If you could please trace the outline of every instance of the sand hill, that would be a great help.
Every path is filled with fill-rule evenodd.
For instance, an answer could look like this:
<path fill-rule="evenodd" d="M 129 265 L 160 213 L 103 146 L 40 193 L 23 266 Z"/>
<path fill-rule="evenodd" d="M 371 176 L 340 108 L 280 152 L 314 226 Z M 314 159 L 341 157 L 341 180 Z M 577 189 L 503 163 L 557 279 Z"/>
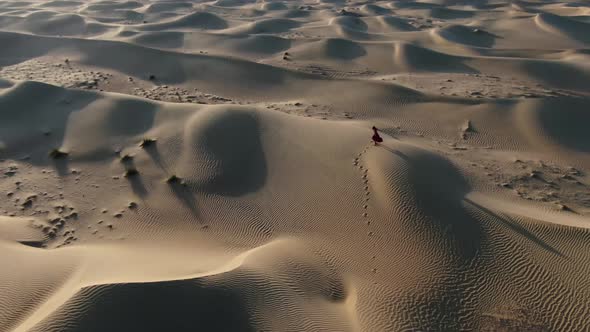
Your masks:
<path fill-rule="evenodd" d="M 0 196 L 0 331 L 590 331 L 590 120 L 590 6 L 587 2 L 529 1 L 257 1 L 253 0 L 23 1 L 0 1 Z M 383 143 L 373 145 L 371 126 L 379 128 Z"/>

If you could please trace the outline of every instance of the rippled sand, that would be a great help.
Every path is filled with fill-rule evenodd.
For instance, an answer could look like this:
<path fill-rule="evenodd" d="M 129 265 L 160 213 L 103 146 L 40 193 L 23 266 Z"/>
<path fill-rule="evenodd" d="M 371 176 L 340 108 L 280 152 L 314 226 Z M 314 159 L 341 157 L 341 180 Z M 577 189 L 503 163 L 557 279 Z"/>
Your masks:
<path fill-rule="evenodd" d="M 54 1 L 0 1 L 0 198 L 0 331 L 475 331 L 584 331 L 590 329 L 590 135 L 590 6 L 587 2 L 521 1 L 302 1 Z M 384 141 L 378 147 L 371 143 L 372 125 L 379 128 Z"/>

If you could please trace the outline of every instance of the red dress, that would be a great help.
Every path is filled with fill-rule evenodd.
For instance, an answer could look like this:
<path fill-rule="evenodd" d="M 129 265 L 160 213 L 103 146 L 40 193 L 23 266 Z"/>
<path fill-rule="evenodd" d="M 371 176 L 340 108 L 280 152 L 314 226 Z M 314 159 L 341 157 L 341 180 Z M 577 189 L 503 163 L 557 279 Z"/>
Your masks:
<path fill-rule="evenodd" d="M 374 136 L 373 134 L 372 139 L 375 145 L 379 145 L 377 144 L 383 142 L 382 136 L 379 135 L 378 130 L 377 128 L 373 126 L 372 128 L 374 132 Z"/>

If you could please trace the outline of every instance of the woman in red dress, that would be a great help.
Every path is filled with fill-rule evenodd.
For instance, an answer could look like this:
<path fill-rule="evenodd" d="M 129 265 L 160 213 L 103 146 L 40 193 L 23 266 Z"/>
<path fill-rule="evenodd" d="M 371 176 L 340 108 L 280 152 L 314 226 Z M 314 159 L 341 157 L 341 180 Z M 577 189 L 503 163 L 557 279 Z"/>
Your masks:
<path fill-rule="evenodd" d="M 373 141 L 375 146 L 377 146 L 379 142 L 380 143 L 384 141 L 383 140 L 381 136 L 379 135 L 378 130 L 374 125 L 372 128 L 374 132 L 374 136 L 373 134 L 372 139 Z"/>

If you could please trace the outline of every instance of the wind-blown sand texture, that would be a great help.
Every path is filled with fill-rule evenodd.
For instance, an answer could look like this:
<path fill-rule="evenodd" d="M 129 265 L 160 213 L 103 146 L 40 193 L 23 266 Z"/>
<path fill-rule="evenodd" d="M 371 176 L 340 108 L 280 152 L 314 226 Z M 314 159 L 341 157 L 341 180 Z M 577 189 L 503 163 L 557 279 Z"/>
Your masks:
<path fill-rule="evenodd" d="M 477 0 L 387 1 L 261 1 L 243 0 L 187 1 L 8 1 L 0 4 L 0 331 L 590 331 L 590 34 L 590 4 L 586 2 Z M 377 147 L 371 143 L 372 125 L 380 128 L 384 142 Z"/>

